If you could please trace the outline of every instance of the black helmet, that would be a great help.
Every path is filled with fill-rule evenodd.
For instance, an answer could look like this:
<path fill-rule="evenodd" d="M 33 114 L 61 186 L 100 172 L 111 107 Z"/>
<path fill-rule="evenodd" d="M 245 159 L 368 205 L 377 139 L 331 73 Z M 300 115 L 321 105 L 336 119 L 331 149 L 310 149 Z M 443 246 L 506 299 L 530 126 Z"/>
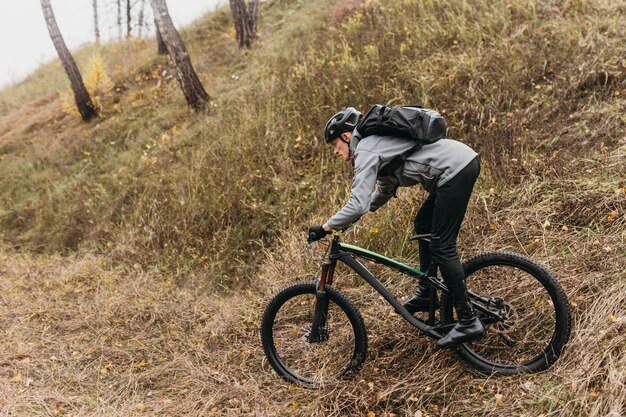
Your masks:
<path fill-rule="evenodd" d="M 359 120 L 361 113 L 353 107 L 348 107 L 335 114 L 327 123 L 324 129 L 324 134 L 326 143 L 329 143 L 333 140 L 341 135 L 342 133 L 354 130 Z"/>

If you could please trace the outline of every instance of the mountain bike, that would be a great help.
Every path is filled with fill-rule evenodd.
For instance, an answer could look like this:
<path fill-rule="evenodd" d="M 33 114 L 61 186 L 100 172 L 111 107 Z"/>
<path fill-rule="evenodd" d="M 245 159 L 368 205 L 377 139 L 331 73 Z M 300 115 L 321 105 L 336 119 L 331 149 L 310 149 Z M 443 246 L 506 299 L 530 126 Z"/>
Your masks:
<path fill-rule="evenodd" d="M 319 278 L 311 282 L 299 282 L 288 286 L 280 291 L 269 301 L 263 314 L 260 331 L 263 348 L 269 363 L 278 374 L 288 381 L 305 387 L 316 388 L 352 377 L 360 371 L 367 355 L 367 333 L 364 321 L 358 309 L 350 299 L 336 287 L 338 261 L 355 272 L 377 291 L 395 310 L 399 315 L 423 334 L 434 339 L 442 338 L 456 323 L 452 295 L 441 278 L 437 276 L 438 267 L 434 262 L 425 272 L 384 256 L 341 241 L 339 233 L 334 232 L 322 264 Z M 477 255 L 463 263 L 468 291 L 472 305 L 486 329 L 486 335 L 477 340 L 458 345 L 454 348 L 462 360 L 483 373 L 506 375 L 538 372 L 546 369 L 557 360 L 569 338 L 571 323 L 569 304 L 564 291 L 552 273 L 539 263 L 518 253 L 499 251 Z M 430 287 L 430 310 L 420 318 L 412 316 L 395 297 L 359 259 L 370 261 L 427 283 Z M 412 236 L 411 241 L 420 239 L 430 242 L 431 234 Z"/>

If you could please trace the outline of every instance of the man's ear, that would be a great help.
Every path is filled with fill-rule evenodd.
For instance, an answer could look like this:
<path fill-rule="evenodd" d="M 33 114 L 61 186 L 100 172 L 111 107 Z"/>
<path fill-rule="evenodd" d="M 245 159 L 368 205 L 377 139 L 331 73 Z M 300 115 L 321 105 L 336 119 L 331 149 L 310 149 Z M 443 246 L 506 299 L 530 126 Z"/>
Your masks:
<path fill-rule="evenodd" d="M 351 138 L 351 136 L 349 132 L 343 132 L 341 135 L 341 136 L 346 142 L 350 142 Z"/>

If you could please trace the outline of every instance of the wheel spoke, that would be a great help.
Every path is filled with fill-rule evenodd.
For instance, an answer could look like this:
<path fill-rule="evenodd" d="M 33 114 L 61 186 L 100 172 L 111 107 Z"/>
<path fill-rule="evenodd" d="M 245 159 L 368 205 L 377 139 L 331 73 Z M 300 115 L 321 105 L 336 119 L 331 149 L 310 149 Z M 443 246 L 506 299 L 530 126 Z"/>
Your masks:
<path fill-rule="evenodd" d="M 333 289 L 327 290 L 328 309 L 324 328 L 320 328 L 315 341 L 310 338 L 316 303 L 315 283 L 302 283 L 289 287 L 277 295 L 268 306 L 264 315 L 262 326 L 262 337 L 266 354 L 275 370 L 289 380 L 308 386 L 318 386 L 335 382 L 351 371 L 357 371 L 364 360 L 367 342 L 364 325 L 359 313 L 341 293 Z"/>
<path fill-rule="evenodd" d="M 502 317 L 502 320 L 487 318 L 487 314 L 478 311 L 479 316 L 483 319 L 487 332 L 482 338 L 466 344 L 459 351 L 460 355 L 471 364 L 481 370 L 511 374 L 529 370 L 533 371 L 544 369 L 558 356 L 569 336 L 569 311 L 565 295 L 558 283 L 551 274 L 537 263 L 518 254 L 507 252 L 497 252 L 478 256 L 465 263 L 468 291 L 475 296 L 473 302 Z M 557 312 L 559 309 L 565 312 L 565 317 L 562 312 L 559 320 Z M 549 358 L 546 352 L 553 352 Z"/>

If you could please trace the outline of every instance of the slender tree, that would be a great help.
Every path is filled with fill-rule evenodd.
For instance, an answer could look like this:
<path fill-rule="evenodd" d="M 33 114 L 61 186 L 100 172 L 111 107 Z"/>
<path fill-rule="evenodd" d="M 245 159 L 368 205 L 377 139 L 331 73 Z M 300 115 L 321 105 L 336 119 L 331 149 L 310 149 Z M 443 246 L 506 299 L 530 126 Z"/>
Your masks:
<path fill-rule="evenodd" d="M 157 28 L 161 33 L 164 42 L 176 69 L 177 78 L 187 102 L 189 106 L 198 111 L 205 110 L 210 99 L 192 66 L 189 54 L 178 32 L 174 26 L 168 11 L 165 0 L 151 0 L 151 5 L 154 12 Z"/>
<path fill-rule="evenodd" d="M 117 17 L 118 35 L 118 39 L 121 40 L 122 38 L 122 15 L 121 4 L 121 0 L 116 0 L 117 12 Z"/>
<path fill-rule="evenodd" d="M 131 11 L 132 7 L 131 4 L 131 0 L 126 0 L 126 37 L 129 38 L 131 37 L 132 27 L 132 16 Z"/>
<path fill-rule="evenodd" d="M 140 13 L 139 11 L 138 22 L 138 33 L 139 37 L 142 37 L 143 28 L 144 24 L 144 14 L 145 4 L 145 0 L 141 0 Z"/>
<path fill-rule="evenodd" d="M 248 7 L 248 24 L 251 29 L 251 32 L 253 36 L 253 40 L 257 38 L 257 28 L 258 6 L 258 0 L 249 0 Z"/>
<path fill-rule="evenodd" d="M 99 44 L 100 42 L 99 19 L 98 21 L 98 4 L 97 0 L 93 0 L 92 4 L 93 4 L 94 21 L 94 25 L 95 39 L 96 44 Z"/>
<path fill-rule="evenodd" d="M 157 44 L 157 51 L 159 55 L 165 55 L 168 53 L 167 48 L 163 40 L 162 36 L 155 18 L 155 25 Z"/>
<path fill-rule="evenodd" d="M 237 39 L 240 47 L 245 47 L 250 48 L 253 40 L 257 38 L 256 30 L 256 26 L 258 10 L 258 0 L 249 0 L 247 6 L 245 0 L 230 0 L 231 11 L 236 31 Z"/>
<path fill-rule="evenodd" d="M 89 95 L 85 87 L 79 70 L 63 39 L 55 19 L 54 13 L 49 0 L 41 0 L 41 5 L 49 33 L 62 64 L 70 82 L 76 104 L 83 120 L 87 121 L 94 117 L 97 113 Z"/>

